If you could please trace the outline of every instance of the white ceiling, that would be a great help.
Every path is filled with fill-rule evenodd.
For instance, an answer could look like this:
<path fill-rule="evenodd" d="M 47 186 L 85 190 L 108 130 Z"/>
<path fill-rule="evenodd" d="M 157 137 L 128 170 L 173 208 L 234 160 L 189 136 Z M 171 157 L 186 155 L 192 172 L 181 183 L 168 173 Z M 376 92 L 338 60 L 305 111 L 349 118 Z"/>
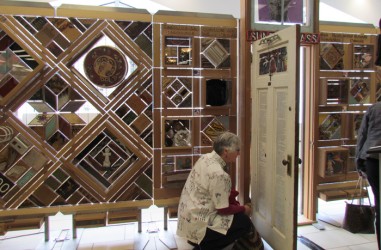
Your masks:
<path fill-rule="evenodd" d="M 226 14 L 239 18 L 240 16 L 240 0 L 182 0 L 102 0 L 27 0 L 13 0 L 16 1 L 49 2 L 59 3 L 80 4 L 86 4 L 87 1 L 89 5 L 100 5 L 104 3 L 108 3 L 113 2 L 122 6 L 128 5 L 132 7 L 146 9 L 152 13 L 159 9 L 168 10 L 205 13 Z M 320 0 L 320 20 L 328 21 L 343 22 L 366 23 L 372 24 L 377 27 L 381 16 L 380 12 L 381 6 L 381 0 Z"/>

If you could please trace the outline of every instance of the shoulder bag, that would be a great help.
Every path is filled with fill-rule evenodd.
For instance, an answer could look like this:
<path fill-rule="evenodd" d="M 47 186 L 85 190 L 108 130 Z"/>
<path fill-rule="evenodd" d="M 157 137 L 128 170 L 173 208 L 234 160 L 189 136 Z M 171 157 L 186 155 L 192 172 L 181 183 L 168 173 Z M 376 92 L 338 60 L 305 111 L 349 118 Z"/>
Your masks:
<path fill-rule="evenodd" d="M 375 208 L 371 204 L 368 192 L 366 192 L 369 201 L 369 205 L 364 204 L 362 196 L 364 191 L 363 187 L 363 183 L 368 181 L 360 176 L 356 187 L 357 191 L 360 186 L 359 193 L 359 200 L 358 204 L 354 204 L 353 202 L 357 193 L 353 195 L 351 203 L 347 202 L 346 203 L 345 213 L 342 227 L 346 230 L 353 233 L 371 234 L 375 234 Z M 368 186 L 366 182 L 366 189 Z M 368 189 L 365 190 L 368 191 Z"/>

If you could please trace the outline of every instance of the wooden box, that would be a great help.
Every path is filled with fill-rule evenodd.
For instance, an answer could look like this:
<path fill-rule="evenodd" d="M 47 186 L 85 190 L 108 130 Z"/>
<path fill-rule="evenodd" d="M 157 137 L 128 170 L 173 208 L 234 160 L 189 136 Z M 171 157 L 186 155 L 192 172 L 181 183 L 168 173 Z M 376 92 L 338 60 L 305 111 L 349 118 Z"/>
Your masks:
<path fill-rule="evenodd" d="M 324 178 L 332 176 L 345 175 L 347 171 L 347 166 L 349 154 L 348 148 L 338 147 L 323 147 L 318 149 L 319 162 L 318 167 L 319 171 L 319 175 Z"/>

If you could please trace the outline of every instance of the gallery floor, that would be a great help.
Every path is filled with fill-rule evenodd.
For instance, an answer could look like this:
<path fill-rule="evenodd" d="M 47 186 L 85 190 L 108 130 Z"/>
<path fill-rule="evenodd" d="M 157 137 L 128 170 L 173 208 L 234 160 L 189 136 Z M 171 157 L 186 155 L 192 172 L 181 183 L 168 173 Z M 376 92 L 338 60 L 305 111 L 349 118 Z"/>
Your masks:
<path fill-rule="evenodd" d="M 118 225 L 95 228 L 79 229 L 77 235 L 77 239 L 72 239 L 71 222 L 71 217 L 66 215 L 59 214 L 49 218 L 50 226 L 50 240 L 45 243 L 43 228 L 34 230 L 11 231 L 0 237 L 0 250 L 86 250 L 128 250 L 132 249 L 161 250 L 173 249 L 188 250 L 193 249 L 185 240 L 178 237 L 174 234 L 177 223 L 177 219 L 170 219 L 167 231 L 163 230 L 163 208 L 152 207 L 143 211 L 143 216 L 142 233 L 137 234 L 137 223 L 118 224 Z M 297 250 L 311 249 L 316 250 L 324 249 L 335 250 L 377 250 L 376 236 L 367 234 L 353 234 L 340 228 L 340 224 L 343 216 L 345 201 L 335 201 L 321 204 L 319 210 L 320 217 L 326 221 L 318 221 L 317 225 L 298 226 L 298 237 Z M 271 246 L 265 243 L 265 250 L 272 250 Z"/>

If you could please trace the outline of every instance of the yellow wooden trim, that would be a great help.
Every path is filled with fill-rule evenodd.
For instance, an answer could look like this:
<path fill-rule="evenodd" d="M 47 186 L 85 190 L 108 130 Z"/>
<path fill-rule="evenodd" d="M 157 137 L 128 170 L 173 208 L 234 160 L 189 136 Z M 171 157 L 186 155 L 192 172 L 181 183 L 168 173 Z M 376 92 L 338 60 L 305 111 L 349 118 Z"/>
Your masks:
<path fill-rule="evenodd" d="M 370 34 L 377 34 L 379 33 L 378 29 L 374 26 L 370 24 L 364 24 L 348 23 L 320 22 L 319 27 L 319 31 L 322 32 L 328 32 L 347 33 L 351 33 Z"/>
<path fill-rule="evenodd" d="M 59 209 L 58 205 L 57 207 L 50 207 L 30 208 L 24 208 L 14 209 L 0 210 L 0 217 L 17 216 L 39 215 L 53 215 L 57 213 L 58 213 Z"/>
<path fill-rule="evenodd" d="M 0 1 L 0 14 L 17 15 L 23 15 L 44 16 L 54 16 L 55 10 L 49 3 L 35 2 L 13 1 Z"/>
<path fill-rule="evenodd" d="M 330 183 L 322 183 L 318 185 L 317 186 L 317 191 L 332 190 L 340 189 L 344 189 L 349 188 L 356 187 L 357 183 L 357 180 L 353 180 L 355 181 L 336 182 Z"/>
<path fill-rule="evenodd" d="M 180 203 L 179 202 L 180 198 L 178 197 L 174 198 L 162 199 L 158 199 L 154 200 L 154 205 L 158 206 L 159 207 L 176 206 Z"/>
<path fill-rule="evenodd" d="M 178 24 L 187 24 L 216 26 L 233 27 L 237 27 L 237 19 L 231 15 L 215 14 L 211 14 L 199 13 L 189 12 L 167 11 L 161 10 L 156 13 L 153 17 L 153 22 L 169 23 Z"/>
<path fill-rule="evenodd" d="M 141 200 L 137 201 L 131 201 L 115 202 L 111 202 L 95 204 L 85 204 L 77 205 L 69 206 L 71 205 L 65 206 L 60 206 L 60 210 L 63 214 L 67 214 L 83 212 L 99 212 L 118 209 L 139 208 L 145 208 L 150 206 L 154 203 L 153 202 L 152 200 Z"/>
<path fill-rule="evenodd" d="M 152 18 L 151 14 L 147 10 L 139 9 L 122 8 L 112 7 L 87 6 L 79 5 L 73 5 L 65 4 L 57 8 L 57 17 L 65 17 L 88 18 L 102 19 L 125 20 L 132 20 L 146 22 L 151 22 Z"/>

